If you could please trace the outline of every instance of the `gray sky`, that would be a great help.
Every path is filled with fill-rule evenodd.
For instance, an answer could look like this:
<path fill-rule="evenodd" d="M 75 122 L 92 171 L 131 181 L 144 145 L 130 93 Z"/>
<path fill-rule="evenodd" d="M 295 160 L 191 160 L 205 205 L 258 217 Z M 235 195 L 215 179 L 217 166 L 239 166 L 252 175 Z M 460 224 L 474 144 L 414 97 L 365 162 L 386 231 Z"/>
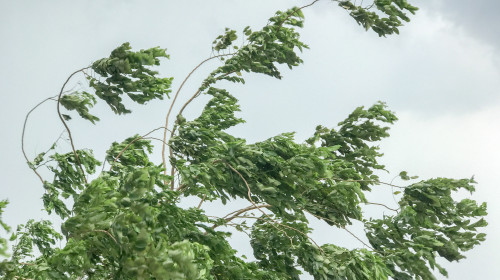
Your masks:
<path fill-rule="evenodd" d="M 493 279 L 500 274 L 500 207 L 496 176 L 499 170 L 500 116 L 500 41 L 498 29 L 500 19 L 495 14 L 500 8 L 498 1 L 462 1 L 441 0 L 423 4 L 411 23 L 401 29 L 401 35 L 383 39 L 372 32 L 365 32 L 345 12 L 329 1 L 323 0 L 305 11 L 306 25 L 302 32 L 304 41 L 312 48 L 303 53 L 304 64 L 293 71 L 283 70 L 282 81 L 250 74 L 246 86 L 231 86 L 231 92 L 241 100 L 242 116 L 247 122 L 231 131 L 252 141 L 262 140 L 282 132 L 296 131 L 298 139 L 302 140 L 311 134 L 317 124 L 333 126 L 359 105 L 369 106 L 379 100 L 385 101 L 401 120 L 391 129 L 391 137 L 380 144 L 386 156 L 383 160 L 389 170 L 395 174 L 404 169 L 424 179 L 434 177 L 475 177 L 479 183 L 475 199 L 488 202 L 489 212 L 486 242 L 469 253 L 467 259 L 457 264 L 447 265 L 451 279 Z M 56 94 L 69 74 L 97 59 L 107 56 L 112 49 L 128 40 L 135 49 L 160 46 L 168 49 L 171 59 L 163 62 L 161 73 L 175 77 L 174 89 L 194 66 L 210 55 L 211 41 L 227 27 L 240 30 L 247 25 L 260 28 L 276 10 L 309 3 L 308 1 L 263 0 L 245 1 L 141 1 L 135 0 L 117 1 L 14 1 L 0 0 L 0 92 L 2 99 L 0 111 L 0 126 L 2 130 L 0 173 L 4 179 L 0 189 L 0 199 L 8 198 L 11 203 L 5 212 L 5 221 L 13 226 L 32 218 L 44 217 L 41 200 L 42 186 L 25 164 L 20 149 L 20 135 L 25 113 L 44 98 Z M 76 119 L 70 122 L 78 148 L 91 147 L 100 159 L 110 143 L 161 125 L 170 100 L 142 106 L 132 106 L 133 113 L 125 117 L 114 117 L 105 106 L 98 105 L 94 111 L 102 120 L 94 126 Z M 55 103 L 45 105 L 33 114 L 28 126 L 26 146 L 30 157 L 45 150 L 63 130 L 55 112 Z M 363 246 L 344 232 L 331 230 L 318 223 L 313 237 L 320 242 L 332 242 L 352 248 Z M 203 66 L 185 88 L 180 101 L 187 99 L 203 78 L 217 63 Z M 389 190 L 382 188 L 371 199 L 394 204 Z M 243 235 L 235 235 L 233 242 L 244 254 L 251 255 Z M 203 103 L 200 98 L 187 113 L 194 117 Z M 368 215 L 381 215 L 381 209 L 366 208 Z M 389 181 L 395 175 L 389 174 L 382 177 Z M 75 79 L 71 86 L 80 87 Z M 361 236 L 359 227 L 353 228 Z"/>

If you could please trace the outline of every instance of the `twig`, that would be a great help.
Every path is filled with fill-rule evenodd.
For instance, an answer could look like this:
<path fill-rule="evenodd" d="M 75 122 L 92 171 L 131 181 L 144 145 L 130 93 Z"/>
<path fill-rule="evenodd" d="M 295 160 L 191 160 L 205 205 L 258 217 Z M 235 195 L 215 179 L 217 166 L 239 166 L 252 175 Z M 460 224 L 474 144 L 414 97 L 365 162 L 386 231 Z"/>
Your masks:
<path fill-rule="evenodd" d="M 376 251 L 376 250 L 367 244 L 358 237 L 353 233 L 347 229 L 343 226 L 340 227 L 349 233 L 364 245 L 374 251 Z M 332 220 L 325 217 L 324 217 L 317 215 L 314 214 L 305 209 L 302 209 L 302 210 L 319 219 L 320 219 L 324 220 L 329 221 L 335 224 L 336 222 Z"/>
<path fill-rule="evenodd" d="M 350 182 L 368 182 L 373 183 L 390 186 L 393 187 L 401 189 L 404 189 L 408 187 L 397 186 L 390 183 L 387 183 L 375 180 L 361 180 L 363 179 L 357 180 L 346 179 L 336 178 L 330 178 L 337 181 Z"/>
<path fill-rule="evenodd" d="M 69 138 L 73 152 L 75 156 L 76 162 L 78 166 L 82 173 L 82 177 L 83 177 L 85 183 L 87 183 L 87 178 L 86 180 L 84 169 L 83 169 L 78 155 L 75 148 L 74 143 L 71 132 L 60 111 L 60 100 L 64 91 L 64 88 L 71 78 L 76 74 L 90 68 L 90 66 L 89 66 L 78 70 L 72 73 L 67 79 L 63 85 L 58 96 L 57 101 L 57 112 L 59 117 L 61 121 L 65 127 L 68 133 Z"/>
<path fill-rule="evenodd" d="M 374 251 L 375 252 L 377 252 L 377 250 L 376 250 L 372 247 L 366 243 L 358 237 L 353 233 L 346 228 L 344 227 L 341 228 L 344 229 L 346 231 L 355 238 L 367 247 Z"/>
<path fill-rule="evenodd" d="M 241 214 L 261 207 L 264 208 L 268 208 L 272 206 L 268 204 L 264 204 L 266 205 L 254 205 L 238 210 L 232 212 L 223 217 L 226 221 L 227 222 L 228 222 L 236 218 L 244 218 L 244 216 L 238 216 L 241 215 Z M 214 225 L 213 224 L 212 229 L 214 229 L 220 225 Z"/>
<path fill-rule="evenodd" d="M 24 142 L 26 127 L 28 119 L 31 113 L 41 105 L 47 101 L 52 100 L 58 96 L 56 94 L 55 96 L 49 97 L 40 102 L 35 106 L 26 114 L 22 130 L 21 142 L 21 146 L 22 152 L 26 161 L 28 164 L 29 167 L 30 165 L 30 161 L 26 153 L 24 146 Z M 43 184 L 44 182 L 44 181 L 42 177 L 35 169 L 30 167 L 39 178 L 40 179 Z"/>
<path fill-rule="evenodd" d="M 284 234 L 290 241 L 291 245 L 293 245 L 293 241 L 287 233 L 283 230 L 277 227 L 275 224 L 281 224 L 275 220 L 266 213 L 255 203 L 251 197 L 251 190 L 246 180 L 241 174 L 240 172 L 235 169 L 229 164 L 220 160 L 213 163 L 222 162 L 228 167 L 236 173 L 238 174 L 245 184 L 247 188 L 248 192 L 247 194 L 250 202 L 252 203 L 254 207 L 260 211 L 265 216 L 270 219 L 273 223 L 271 223 L 272 226 L 279 231 L 284 233 Z"/>
<path fill-rule="evenodd" d="M 364 204 L 375 205 L 383 206 L 384 207 L 392 211 L 397 212 L 398 212 L 398 210 L 393 208 L 391 208 L 385 205 L 386 204 L 371 202 L 364 202 Z"/>
<path fill-rule="evenodd" d="M 206 193 L 201 200 L 198 206 L 197 207 L 199 210 L 201 207 L 201 206 L 205 200 L 207 196 Z"/>
<path fill-rule="evenodd" d="M 199 96 L 201 89 L 198 89 L 192 97 L 182 106 L 177 115 L 178 116 L 182 115 L 182 114 L 184 110 L 195 98 Z M 177 128 L 177 121 L 171 131 L 170 139 L 172 139 Z M 216 80 L 218 80 L 235 72 L 236 71 L 232 71 L 230 72 L 229 72 L 216 78 Z M 173 158 L 173 151 L 171 146 L 169 149 L 169 154 L 170 158 Z M 173 178 L 174 171 L 175 169 L 173 165 L 171 168 L 171 175 Z M 173 190 L 174 186 L 174 181 L 172 181 L 172 185 L 171 187 Z"/>
<path fill-rule="evenodd" d="M 121 246 L 113 235 L 109 232 L 105 230 L 92 230 L 95 232 L 100 232 L 104 233 L 110 237 L 111 239 L 112 237 L 112 239 L 121 249 Z"/>
<path fill-rule="evenodd" d="M 277 32 L 281 28 L 283 24 L 290 16 L 294 14 L 298 11 L 313 5 L 320 0 L 316 0 L 307 5 L 300 7 L 296 9 L 286 17 L 285 18 L 279 25 L 278 28 Z"/>

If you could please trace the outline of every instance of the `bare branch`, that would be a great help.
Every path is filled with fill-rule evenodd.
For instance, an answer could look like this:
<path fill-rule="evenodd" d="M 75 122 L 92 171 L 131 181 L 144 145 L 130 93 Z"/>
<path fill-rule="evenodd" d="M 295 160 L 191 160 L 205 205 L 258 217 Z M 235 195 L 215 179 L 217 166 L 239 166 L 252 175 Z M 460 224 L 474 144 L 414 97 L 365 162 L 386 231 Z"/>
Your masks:
<path fill-rule="evenodd" d="M 35 106 L 26 114 L 25 119 L 22 130 L 21 142 L 21 146 L 22 152 L 27 163 L 37 176 L 38 176 L 42 183 L 44 183 L 44 181 L 41 175 L 35 169 L 30 166 L 30 161 L 26 153 L 24 145 L 25 134 L 27 122 L 29 117 L 31 113 L 41 105 L 47 101 L 52 100 L 57 97 L 57 95 L 55 96 L 49 97 L 40 102 Z"/>
<path fill-rule="evenodd" d="M 405 187 L 394 185 L 390 183 L 383 182 L 376 180 L 362 180 L 364 179 L 356 180 L 346 179 L 336 178 L 332 178 L 333 180 L 347 182 L 365 182 L 378 184 L 383 185 L 385 185 L 401 189 L 404 189 L 408 187 Z"/>
<path fill-rule="evenodd" d="M 369 248 L 374 251 L 376 251 L 375 249 L 367 244 L 353 233 L 347 229 L 343 226 L 339 227 L 343 229 L 346 231 L 354 237 L 364 245 L 368 248 Z M 314 214 L 310 212 L 305 209 L 302 209 L 302 210 L 319 219 L 326 220 L 324 221 L 329 221 L 335 224 L 336 224 L 336 222 L 332 220 L 325 217 L 319 216 Z"/>
<path fill-rule="evenodd" d="M 205 200 L 207 196 L 206 194 L 205 194 L 197 207 L 199 210 L 201 207 L 201 206 Z"/>
<path fill-rule="evenodd" d="M 389 210 L 396 212 L 398 212 L 398 210 L 387 206 L 387 205 L 381 203 L 369 202 L 364 202 L 364 204 L 373 205 L 377 205 L 387 208 Z"/>

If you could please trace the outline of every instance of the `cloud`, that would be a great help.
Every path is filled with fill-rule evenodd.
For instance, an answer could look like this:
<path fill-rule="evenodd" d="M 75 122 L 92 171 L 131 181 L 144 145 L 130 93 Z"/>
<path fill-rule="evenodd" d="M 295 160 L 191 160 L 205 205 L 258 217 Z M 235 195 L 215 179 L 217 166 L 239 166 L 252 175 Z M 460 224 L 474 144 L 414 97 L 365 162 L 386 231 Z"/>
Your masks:
<path fill-rule="evenodd" d="M 483 0 L 479 1 L 459 0 L 440 0 L 436 1 L 426 1 L 416 4 L 426 10 L 440 14 L 452 21 L 468 32 L 470 36 L 474 37 L 494 46 L 498 50 L 500 50 L 500 34 L 497 27 L 500 26 L 500 18 L 498 15 L 498 11 L 500 11 L 500 2 L 495 0 Z"/>

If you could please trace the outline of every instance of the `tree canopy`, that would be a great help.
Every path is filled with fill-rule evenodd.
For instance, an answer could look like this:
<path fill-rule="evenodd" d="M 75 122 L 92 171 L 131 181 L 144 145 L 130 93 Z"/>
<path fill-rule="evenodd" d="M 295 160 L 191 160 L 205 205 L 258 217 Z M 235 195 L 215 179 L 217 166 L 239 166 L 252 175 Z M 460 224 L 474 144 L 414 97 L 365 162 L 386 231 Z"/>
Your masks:
<path fill-rule="evenodd" d="M 303 9 L 315 4 L 317 0 L 305 6 L 276 12 L 259 31 L 246 27 L 241 33 L 227 28 L 212 44 L 213 55 L 199 64 L 183 81 L 180 87 L 172 94 L 172 77 L 161 77 L 155 67 L 170 56 L 160 47 L 134 51 L 127 42 L 114 49 L 110 55 L 72 73 L 64 83 L 59 94 L 41 102 L 55 100 L 59 117 L 67 132 L 73 150 L 60 152 L 57 141 L 47 151 L 31 159 L 24 151 L 24 126 L 23 131 L 23 152 L 29 166 L 39 178 L 45 192 L 42 198 L 45 210 L 63 219 L 61 230 L 55 229 L 49 221 L 29 221 L 15 230 L 9 238 L 0 238 L 0 252 L 5 258 L 0 264 L 0 276 L 7 279 L 299 279 L 304 270 L 317 279 L 435 279 L 435 271 L 447 275 L 439 260 L 456 261 L 464 258 L 464 253 L 485 240 L 485 235 L 477 230 L 485 226 L 486 204 L 469 199 L 455 200 L 453 194 L 460 190 L 475 191 L 474 179 L 436 178 L 422 181 L 401 171 L 398 176 L 409 183 L 403 187 L 380 181 L 376 171 L 385 170 L 379 159 L 382 155 L 376 142 L 388 137 L 389 126 L 398 119 L 381 101 L 368 108 L 358 107 L 333 129 L 319 125 L 312 136 L 302 143 L 295 141 L 293 133 L 284 133 L 256 143 L 231 135 L 227 130 L 245 121 L 238 117 L 238 99 L 221 86 L 221 81 L 245 84 L 245 72 L 258 73 L 281 79 L 280 64 L 291 69 L 301 64 L 300 52 L 309 47 L 300 38 L 298 30 L 304 23 Z M 171 98 L 164 125 L 142 135 L 134 135 L 120 142 L 114 142 L 107 151 L 104 162 L 97 160 L 91 149 L 76 149 L 69 124 L 76 115 L 95 124 L 100 118 L 91 112 L 95 103 L 104 101 L 118 115 L 131 113 L 124 100 L 141 104 L 164 98 Z M 352 1 L 334 1 L 351 15 L 359 25 L 383 37 L 396 33 L 417 9 L 405 0 L 376 0 L 369 6 L 362 6 Z M 346 230 L 355 221 L 363 222 L 368 243 L 361 241 L 365 248 L 350 250 L 339 244 L 319 244 L 310 237 L 309 219 L 315 217 L 332 227 Z M 395 188 L 399 207 L 380 219 L 366 218 L 360 205 L 373 204 L 364 195 L 384 186 Z M 219 59 L 222 64 L 209 74 L 175 116 L 172 110 L 183 86 L 199 66 L 212 59 Z M 229 245 L 227 226 L 248 234 L 256 261 L 248 261 Z M 208 216 L 202 208 L 203 201 L 219 201 L 223 204 L 239 199 L 248 205 L 223 217 Z M 184 109 L 195 99 L 203 95 L 209 98 L 200 116 L 189 120 L 183 116 Z M 66 91 L 66 84 L 77 75 L 84 75 L 90 91 Z M 152 162 L 153 140 L 162 147 L 163 162 Z M 188 208 L 178 205 L 182 197 L 198 197 L 201 202 Z M 40 168 L 47 168 L 53 175 L 51 181 L 43 178 Z M 150 136 L 154 131 L 164 131 L 163 140 Z M 2 234 L 12 231 L 1 220 Z M 244 45 L 236 45 L 237 36 L 243 36 Z M 0 216 L 7 203 L 0 200 Z M 9 252 L 7 239 L 14 244 Z"/>

